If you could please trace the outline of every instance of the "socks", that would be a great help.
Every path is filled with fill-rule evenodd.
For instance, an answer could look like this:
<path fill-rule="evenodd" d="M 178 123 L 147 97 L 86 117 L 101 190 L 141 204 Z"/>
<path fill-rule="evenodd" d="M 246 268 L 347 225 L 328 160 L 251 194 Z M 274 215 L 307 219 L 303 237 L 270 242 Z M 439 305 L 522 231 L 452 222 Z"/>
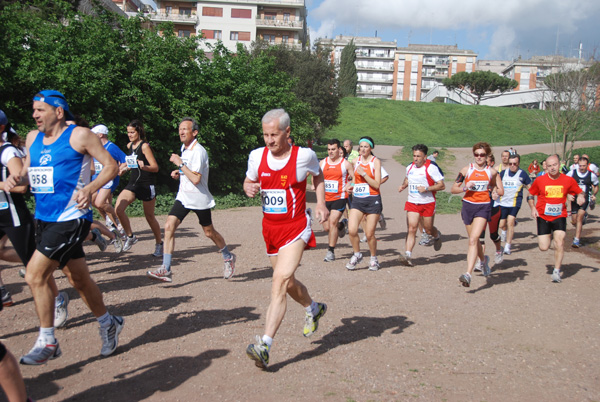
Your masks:
<path fill-rule="evenodd" d="M 411 251 L 406 251 L 405 253 L 406 257 L 409 257 L 409 259 L 412 255 Z"/>
<path fill-rule="evenodd" d="M 54 327 L 46 328 L 44 328 L 40 327 L 40 330 L 38 339 L 42 339 L 47 343 L 55 343 L 56 341 L 54 334 Z"/>
<path fill-rule="evenodd" d="M 99 323 L 102 328 L 106 328 L 110 326 L 112 323 L 112 317 L 107 311 L 105 314 L 99 317 L 97 317 L 97 319 Z"/>
<path fill-rule="evenodd" d="M 230 251 L 229 252 L 228 247 L 226 244 L 225 247 L 223 249 L 219 250 L 222 254 L 224 260 L 228 260 L 228 259 L 232 258 Z"/>
<path fill-rule="evenodd" d="M 334 252 L 335 246 L 329 246 L 328 249 L 328 251 Z"/>
<path fill-rule="evenodd" d="M 318 313 L 318 304 L 313 300 L 309 306 L 305 308 L 306 312 L 311 315 L 313 316 Z"/>
<path fill-rule="evenodd" d="M 169 271 L 170 271 L 170 269 L 172 261 L 172 254 L 163 253 L 163 264 L 165 268 Z"/>
<path fill-rule="evenodd" d="M 263 335 L 261 341 L 266 344 L 269 348 L 269 350 L 273 342 L 273 338 L 270 337 L 266 335 Z"/>

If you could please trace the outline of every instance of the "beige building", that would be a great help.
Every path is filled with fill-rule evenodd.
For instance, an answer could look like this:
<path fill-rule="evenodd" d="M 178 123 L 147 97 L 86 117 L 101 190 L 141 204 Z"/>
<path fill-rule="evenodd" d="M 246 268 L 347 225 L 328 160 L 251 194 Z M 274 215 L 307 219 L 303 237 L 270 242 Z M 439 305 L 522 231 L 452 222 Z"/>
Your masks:
<path fill-rule="evenodd" d="M 530 59 L 524 60 L 519 58 L 513 61 L 502 71 L 501 75 L 515 80 L 520 84 L 514 91 L 542 88 L 545 77 L 551 74 L 557 73 L 565 69 L 569 70 L 572 69 L 579 70 L 590 63 L 583 63 L 579 60 L 574 58 L 567 58 L 560 56 L 535 56 Z"/>

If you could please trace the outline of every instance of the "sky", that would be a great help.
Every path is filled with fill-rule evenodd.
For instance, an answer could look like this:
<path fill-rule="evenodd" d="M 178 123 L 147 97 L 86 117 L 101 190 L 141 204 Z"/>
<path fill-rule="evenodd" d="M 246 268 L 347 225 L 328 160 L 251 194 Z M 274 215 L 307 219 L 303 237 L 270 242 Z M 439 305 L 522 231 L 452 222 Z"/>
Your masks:
<path fill-rule="evenodd" d="M 396 41 L 398 47 L 405 47 L 409 44 L 457 45 L 459 49 L 471 50 L 477 53 L 480 60 L 511 60 L 520 56 L 526 60 L 533 56 L 557 54 L 568 57 L 578 57 L 580 44 L 582 43 L 582 58 L 600 60 L 600 0 L 355 0 L 306 0 L 311 41 L 321 37 L 331 38 L 338 35 L 380 37 L 385 41 Z"/>

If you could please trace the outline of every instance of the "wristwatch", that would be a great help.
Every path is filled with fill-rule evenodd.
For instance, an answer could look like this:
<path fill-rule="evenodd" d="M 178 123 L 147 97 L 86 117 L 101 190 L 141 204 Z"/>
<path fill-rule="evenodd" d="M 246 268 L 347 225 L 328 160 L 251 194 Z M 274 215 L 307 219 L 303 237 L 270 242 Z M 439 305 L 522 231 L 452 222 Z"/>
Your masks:
<path fill-rule="evenodd" d="M 178 167 L 180 170 L 184 165 L 185 167 L 185 163 L 182 162 Z"/>

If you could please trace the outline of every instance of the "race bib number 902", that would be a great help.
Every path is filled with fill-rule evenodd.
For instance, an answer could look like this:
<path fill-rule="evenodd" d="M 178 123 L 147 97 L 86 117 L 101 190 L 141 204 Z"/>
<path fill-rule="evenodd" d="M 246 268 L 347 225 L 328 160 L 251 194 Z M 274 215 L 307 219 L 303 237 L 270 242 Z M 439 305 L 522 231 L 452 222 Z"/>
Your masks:
<path fill-rule="evenodd" d="M 559 216 L 562 214 L 562 210 L 563 206 L 562 204 L 546 204 L 544 211 L 544 214 L 548 216 Z"/>
<path fill-rule="evenodd" d="M 263 211 L 264 213 L 273 214 L 284 214 L 288 213 L 287 206 L 286 190 L 267 189 L 261 191 L 261 195 Z"/>
<path fill-rule="evenodd" d="M 53 171 L 53 167 L 28 167 L 28 175 L 30 183 L 30 188 L 32 193 L 54 193 Z"/>

